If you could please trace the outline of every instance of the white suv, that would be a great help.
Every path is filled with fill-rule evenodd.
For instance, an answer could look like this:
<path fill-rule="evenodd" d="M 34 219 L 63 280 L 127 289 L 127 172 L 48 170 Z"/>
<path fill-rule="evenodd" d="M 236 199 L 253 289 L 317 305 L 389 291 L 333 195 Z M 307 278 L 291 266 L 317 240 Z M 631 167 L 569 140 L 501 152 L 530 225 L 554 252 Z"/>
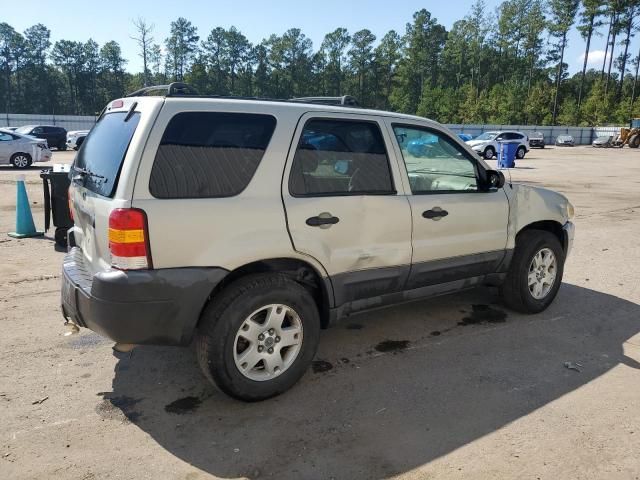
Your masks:
<path fill-rule="evenodd" d="M 503 174 L 492 170 L 453 134 L 438 123 L 418 117 L 328 104 L 336 100 L 264 101 L 195 96 L 184 84 L 172 84 L 155 97 L 149 88 L 110 103 L 89 134 L 72 167 L 70 195 L 75 225 L 69 232 L 69 250 L 63 265 L 62 310 L 66 319 L 125 344 L 188 345 L 195 336 L 199 361 L 205 375 L 229 395 L 248 401 L 268 398 L 287 390 L 303 375 L 315 355 L 320 331 L 344 317 L 363 310 L 488 284 L 500 286 L 508 307 L 536 314 L 551 304 L 561 284 L 564 262 L 573 242 L 573 208 L 564 196 L 542 188 L 504 184 Z"/>
<path fill-rule="evenodd" d="M 516 159 L 523 159 L 530 149 L 528 136 L 520 132 L 510 131 L 492 131 L 485 132 L 472 140 L 466 142 L 475 152 L 487 159 L 491 159 L 499 153 L 500 149 L 500 142 L 518 142 L 518 147 L 516 153 Z"/>

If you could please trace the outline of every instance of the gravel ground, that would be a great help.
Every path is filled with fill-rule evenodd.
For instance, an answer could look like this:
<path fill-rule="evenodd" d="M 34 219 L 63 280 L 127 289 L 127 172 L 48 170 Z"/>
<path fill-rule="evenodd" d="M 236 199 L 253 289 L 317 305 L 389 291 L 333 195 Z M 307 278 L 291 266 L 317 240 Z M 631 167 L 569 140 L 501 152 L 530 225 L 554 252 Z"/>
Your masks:
<path fill-rule="evenodd" d="M 575 148 L 535 150 L 511 172 L 514 180 L 563 191 L 576 206 L 576 239 L 558 298 L 545 313 L 526 317 L 503 308 L 493 290 L 483 289 L 362 314 L 322 333 L 320 350 L 313 367 L 293 390 L 277 398 L 253 405 L 231 400 L 204 382 L 191 348 L 138 347 L 130 354 L 114 354 L 109 341 L 89 331 L 66 337 L 59 308 L 60 266 L 63 254 L 53 249 L 52 232 L 42 239 L 12 240 L 4 233 L 14 229 L 15 189 L 13 168 L 0 166 L 0 454 L 0 478 L 112 479 L 297 478 L 369 479 L 374 478 L 440 478 L 623 479 L 640 478 L 640 151 Z M 28 190 L 37 226 L 43 224 L 40 166 L 27 171 Z M 54 152 L 54 162 L 71 162 L 73 152 Z M 579 372 L 565 368 L 565 361 L 582 364 Z"/>

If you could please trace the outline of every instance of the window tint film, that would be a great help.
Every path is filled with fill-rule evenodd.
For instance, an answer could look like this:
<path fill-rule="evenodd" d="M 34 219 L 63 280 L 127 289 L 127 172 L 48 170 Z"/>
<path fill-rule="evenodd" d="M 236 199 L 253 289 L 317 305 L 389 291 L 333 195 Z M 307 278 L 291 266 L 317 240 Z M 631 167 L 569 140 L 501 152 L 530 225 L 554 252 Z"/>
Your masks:
<path fill-rule="evenodd" d="M 164 133 L 153 164 L 149 186 L 151 194 L 158 198 L 202 198 L 225 197 L 239 194 L 250 182 L 263 156 L 275 129 L 276 121 L 274 117 L 266 115 L 229 113 L 198 112 L 187 112 L 178 114 L 172 118 Z"/>
<path fill-rule="evenodd" d="M 291 194 L 304 196 L 383 194 L 395 194 L 391 177 L 388 158 L 383 138 L 378 125 L 371 122 L 317 119 L 309 121 L 305 126 L 293 162 L 289 186 Z"/>
<path fill-rule="evenodd" d="M 89 174 L 81 175 L 81 184 L 90 190 L 103 196 L 111 197 L 115 192 L 121 168 L 129 145 L 140 119 L 140 112 L 135 112 L 127 118 L 128 112 L 116 112 L 103 115 L 96 124 L 86 138 L 75 160 L 74 167 L 86 170 Z"/>
<path fill-rule="evenodd" d="M 467 155 L 462 148 L 446 135 L 436 131 L 394 125 L 393 129 L 401 150 L 407 170 L 410 185 L 413 194 L 445 192 L 478 191 L 477 185 L 475 164 Z"/>

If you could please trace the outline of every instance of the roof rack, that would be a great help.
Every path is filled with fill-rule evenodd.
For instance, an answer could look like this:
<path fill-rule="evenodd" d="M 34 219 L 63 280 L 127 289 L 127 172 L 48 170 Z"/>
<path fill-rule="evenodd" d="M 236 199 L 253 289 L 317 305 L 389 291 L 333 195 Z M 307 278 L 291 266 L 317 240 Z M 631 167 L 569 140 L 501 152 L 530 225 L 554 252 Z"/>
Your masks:
<path fill-rule="evenodd" d="M 338 106 L 359 107 L 359 103 L 354 97 L 347 95 L 343 96 L 335 97 L 306 97 L 294 98 L 289 101 L 293 102 L 306 103 L 319 104 L 334 105 Z"/>
<path fill-rule="evenodd" d="M 231 99 L 240 100 L 250 100 L 280 102 L 308 103 L 313 104 L 321 104 L 334 106 L 355 107 L 360 106 L 357 100 L 353 97 L 348 95 L 336 97 L 304 97 L 288 99 L 280 99 L 253 97 L 214 95 L 200 95 L 195 88 L 185 83 L 179 82 L 174 82 L 167 85 L 159 85 L 146 87 L 135 91 L 126 95 L 126 97 L 149 96 L 156 95 L 168 97 L 186 97 L 209 98 Z"/>
<path fill-rule="evenodd" d="M 151 92 L 160 92 L 165 94 L 163 95 L 168 97 L 177 96 L 198 96 L 198 91 L 186 83 L 178 82 L 174 82 L 167 85 L 159 85 L 146 87 L 135 91 L 125 96 L 128 97 L 147 96 L 151 94 Z"/>

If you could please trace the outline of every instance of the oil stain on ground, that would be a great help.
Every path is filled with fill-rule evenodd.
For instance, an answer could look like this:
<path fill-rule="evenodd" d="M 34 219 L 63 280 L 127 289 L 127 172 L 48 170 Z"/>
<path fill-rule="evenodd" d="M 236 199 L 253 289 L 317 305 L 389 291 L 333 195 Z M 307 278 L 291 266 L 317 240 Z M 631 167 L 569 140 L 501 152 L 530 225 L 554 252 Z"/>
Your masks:
<path fill-rule="evenodd" d="M 312 371 L 315 373 L 321 373 L 326 372 L 332 369 L 333 365 L 329 362 L 321 360 L 317 360 L 312 362 Z"/>
<path fill-rule="evenodd" d="M 384 352 L 382 353 L 401 351 L 405 349 L 409 346 L 410 342 L 406 340 L 384 340 L 374 347 L 379 352 Z"/>
<path fill-rule="evenodd" d="M 141 414 L 133 409 L 142 399 L 138 399 L 127 396 L 120 396 L 110 397 L 111 392 L 101 392 L 97 395 L 103 396 L 103 401 L 96 407 L 96 411 L 102 418 L 110 420 L 130 421 L 134 422 L 140 418 Z"/>
<path fill-rule="evenodd" d="M 197 397 L 192 396 L 189 396 L 176 400 L 170 403 L 165 406 L 165 411 L 169 413 L 178 414 L 184 414 L 191 413 L 197 409 L 201 404 L 201 399 Z"/>
<path fill-rule="evenodd" d="M 472 313 L 462 319 L 463 320 L 457 323 L 462 326 L 485 323 L 502 323 L 506 321 L 507 316 L 506 312 L 492 307 L 488 305 L 472 305 Z"/>
<path fill-rule="evenodd" d="M 357 323 L 351 323 L 347 325 L 346 328 L 350 330 L 360 330 L 364 328 L 365 327 L 361 324 Z"/>

